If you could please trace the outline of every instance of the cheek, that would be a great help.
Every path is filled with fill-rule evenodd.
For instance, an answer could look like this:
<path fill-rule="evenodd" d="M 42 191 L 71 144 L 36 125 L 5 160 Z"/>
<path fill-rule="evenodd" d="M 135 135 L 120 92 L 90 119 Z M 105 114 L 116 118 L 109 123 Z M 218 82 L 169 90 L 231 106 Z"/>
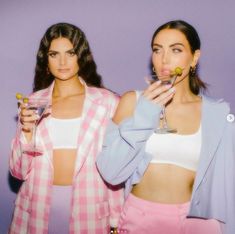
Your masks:
<path fill-rule="evenodd" d="M 193 60 L 193 56 L 192 55 L 188 53 L 189 54 L 187 54 L 182 57 L 182 61 L 184 61 L 184 63 L 191 63 Z"/>
<path fill-rule="evenodd" d="M 188 56 L 182 55 L 184 56 L 178 56 L 174 58 L 174 61 L 172 61 L 175 65 L 183 67 L 190 67 L 190 65 L 192 62 L 192 56 Z"/>
<path fill-rule="evenodd" d="M 159 55 L 155 54 L 153 54 L 152 57 L 152 64 L 156 67 L 160 64 L 160 60 Z"/>
<path fill-rule="evenodd" d="M 56 65 L 57 64 L 55 60 L 50 60 L 49 58 L 48 63 L 49 70 L 50 69 L 55 69 Z"/>
<path fill-rule="evenodd" d="M 74 70 L 78 71 L 79 70 L 79 66 L 78 65 L 77 60 L 72 60 L 74 61 L 71 61 L 70 65 L 73 69 Z"/>

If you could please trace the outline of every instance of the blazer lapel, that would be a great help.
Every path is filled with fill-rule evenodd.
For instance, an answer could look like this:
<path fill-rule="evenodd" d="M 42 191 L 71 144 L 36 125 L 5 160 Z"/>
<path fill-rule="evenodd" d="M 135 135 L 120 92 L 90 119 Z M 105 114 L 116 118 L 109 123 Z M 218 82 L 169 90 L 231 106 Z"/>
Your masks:
<path fill-rule="evenodd" d="M 49 87 L 41 92 L 37 93 L 39 94 L 36 93 L 35 97 L 39 98 L 43 98 L 48 99 L 48 108 L 45 110 L 44 115 L 46 116 L 40 123 L 38 127 L 41 137 L 43 145 L 42 148 L 44 148 L 47 153 L 46 156 L 46 157 L 53 168 L 52 157 L 52 152 L 53 146 L 51 140 L 49 136 L 48 128 L 46 125 L 46 121 L 44 121 L 48 118 L 50 118 L 51 113 L 52 97 L 52 93 L 54 85 L 54 81 Z"/>
<path fill-rule="evenodd" d="M 93 88 L 87 87 L 83 81 L 85 88 L 85 98 L 83 106 L 82 116 L 78 139 L 77 160 L 76 158 L 75 176 L 77 172 L 78 173 L 85 161 L 89 152 L 91 144 L 95 142 L 93 141 L 98 141 L 98 139 L 95 139 L 96 132 L 102 123 L 102 121 L 106 111 L 106 108 L 102 105 L 100 101 L 102 96 L 100 92 Z"/>
<path fill-rule="evenodd" d="M 204 176 L 213 158 L 218 145 L 222 136 L 225 125 L 226 120 L 226 116 L 229 112 L 228 106 L 223 103 L 220 103 L 221 101 L 214 102 L 209 100 L 203 96 L 202 99 L 202 143 L 200 156 L 199 163 L 193 190 L 195 192 L 198 188 L 201 183 Z"/>

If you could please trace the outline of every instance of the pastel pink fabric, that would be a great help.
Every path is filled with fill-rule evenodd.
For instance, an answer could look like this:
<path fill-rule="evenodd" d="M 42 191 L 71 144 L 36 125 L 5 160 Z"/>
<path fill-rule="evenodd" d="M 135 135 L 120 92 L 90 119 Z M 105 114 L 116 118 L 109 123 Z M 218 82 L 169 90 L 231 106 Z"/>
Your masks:
<path fill-rule="evenodd" d="M 118 102 L 118 97 L 107 90 L 98 88 L 85 86 L 86 90 L 86 94 L 81 119 L 81 126 L 77 143 L 77 157 L 72 187 L 70 208 L 69 229 L 69 234 L 103 234 L 108 233 L 110 225 L 117 225 L 123 202 L 123 191 L 117 187 L 108 186 L 102 179 L 96 168 L 96 156 L 101 151 L 104 135 L 108 122 L 114 113 Z M 46 118 L 39 124 L 37 133 L 40 140 L 41 145 L 39 145 L 43 150 L 43 154 L 39 156 L 33 157 L 24 150 L 30 145 L 22 142 L 20 123 L 18 125 L 16 135 L 12 142 L 12 153 L 10 159 L 10 171 L 13 176 L 24 181 L 17 196 L 15 203 L 15 208 L 13 217 L 9 232 L 11 234 L 48 234 L 48 227 L 53 181 L 52 144 L 46 126 Z M 51 102 L 53 84 L 48 88 L 34 93 L 31 97 L 47 98 Z M 51 109 L 49 109 L 47 118 L 50 118 Z"/>
<path fill-rule="evenodd" d="M 220 224 L 217 220 L 211 219 L 206 220 L 204 219 L 190 218 L 186 218 L 188 211 L 190 203 L 178 204 L 164 204 L 156 203 L 144 200 L 137 197 L 131 194 L 129 194 L 124 206 L 119 223 L 119 234 L 185 234 L 222 234 Z"/>
<path fill-rule="evenodd" d="M 60 186 L 54 185 L 52 191 L 52 198 L 50 207 L 49 228 L 49 234 L 63 233 L 67 234 L 69 231 L 69 225 L 70 209 L 71 193 L 72 189 L 71 186 Z"/>

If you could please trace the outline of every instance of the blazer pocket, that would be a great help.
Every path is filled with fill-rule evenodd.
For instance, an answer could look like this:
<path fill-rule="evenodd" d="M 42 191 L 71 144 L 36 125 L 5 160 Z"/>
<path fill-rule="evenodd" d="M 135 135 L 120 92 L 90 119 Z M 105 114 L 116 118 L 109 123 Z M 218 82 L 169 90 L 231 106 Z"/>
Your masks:
<path fill-rule="evenodd" d="M 24 195 L 18 194 L 18 195 L 15 201 L 15 206 L 16 206 L 23 210 L 28 212 L 29 214 L 31 210 L 30 207 L 30 201 L 29 197 L 28 197 Z"/>
<path fill-rule="evenodd" d="M 109 203 L 108 201 L 104 201 L 104 202 L 97 203 L 96 206 L 96 212 L 98 219 L 101 219 L 105 217 L 109 216 L 110 212 L 109 207 Z"/>

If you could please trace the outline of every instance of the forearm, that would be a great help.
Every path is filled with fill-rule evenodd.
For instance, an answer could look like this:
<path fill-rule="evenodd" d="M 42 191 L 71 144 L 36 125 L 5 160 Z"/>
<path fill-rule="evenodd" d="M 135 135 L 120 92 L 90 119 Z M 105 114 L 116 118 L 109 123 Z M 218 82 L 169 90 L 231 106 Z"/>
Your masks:
<path fill-rule="evenodd" d="M 138 148 L 142 146 L 137 144 L 133 146 L 122 137 L 117 126 L 109 127 L 113 129 L 106 135 L 106 138 L 112 139 L 112 143 L 103 146 L 102 152 L 98 155 L 97 160 L 97 166 L 103 178 L 109 183 L 114 185 L 119 184 L 125 181 L 133 172 L 138 165 L 142 158 L 143 155 L 137 154 Z M 110 124 L 113 125 L 113 123 Z"/>
<path fill-rule="evenodd" d="M 15 138 L 13 139 L 11 147 L 11 151 L 10 162 L 9 161 L 10 167 L 10 171 L 13 176 L 19 179 L 23 180 L 27 179 L 27 176 L 31 170 L 32 169 L 33 157 L 27 154 L 27 150 L 25 149 L 29 148 L 31 143 L 27 143 L 26 138 L 25 140 L 22 134 L 23 134 L 21 131 L 20 126 L 18 126 Z"/>

